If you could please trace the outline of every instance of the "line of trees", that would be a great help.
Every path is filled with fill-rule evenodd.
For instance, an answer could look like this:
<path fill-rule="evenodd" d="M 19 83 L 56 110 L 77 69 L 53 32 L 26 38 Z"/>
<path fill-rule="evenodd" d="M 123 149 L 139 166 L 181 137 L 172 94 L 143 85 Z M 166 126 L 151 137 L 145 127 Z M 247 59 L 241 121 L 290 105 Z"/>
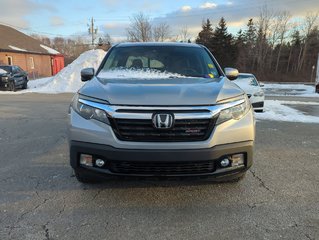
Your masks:
<path fill-rule="evenodd" d="M 255 19 L 249 19 L 246 27 L 238 31 L 236 35 L 229 33 L 227 27 L 226 20 L 222 17 L 216 27 L 213 26 L 209 18 L 202 22 L 202 30 L 197 34 L 196 43 L 202 44 L 210 50 L 218 60 L 222 67 L 231 66 L 238 68 L 242 72 L 250 72 L 255 74 L 261 81 L 310 81 L 312 69 L 316 64 L 319 51 L 318 13 L 310 13 L 303 19 L 301 23 L 293 23 L 291 14 L 286 11 L 275 11 L 268 9 L 266 6 L 261 9 L 259 16 Z M 126 30 L 128 40 L 136 42 L 161 41 L 179 41 L 190 42 L 189 38 L 189 34 L 187 26 L 182 26 L 179 33 L 172 36 L 170 27 L 167 23 L 163 23 L 153 26 L 150 19 L 142 13 L 132 16 L 130 25 Z"/>
<path fill-rule="evenodd" d="M 182 25 L 177 33 L 173 33 L 168 23 L 166 22 L 152 23 L 152 20 L 146 15 L 142 12 L 133 15 L 130 19 L 130 25 L 126 30 L 127 40 L 134 42 L 148 42 L 153 41 L 157 42 L 172 41 L 177 41 L 190 42 L 190 34 L 187 25 Z"/>
<path fill-rule="evenodd" d="M 232 66 L 236 67 L 242 72 L 251 72 L 256 74 L 261 81 L 311 81 L 311 73 L 317 61 L 319 50 L 319 31 L 317 22 L 318 18 L 318 14 L 309 13 L 303 20 L 301 24 L 296 25 L 291 22 L 291 16 L 288 11 L 276 12 L 271 11 L 265 7 L 261 11 L 259 16 L 255 22 L 252 18 L 249 20 L 245 29 L 239 31 L 236 36 L 228 33 L 225 19 L 221 18 L 217 26 L 214 29 L 209 19 L 202 23 L 202 29 L 199 33 L 196 42 L 205 45 L 215 56 L 223 67 L 228 66 Z"/>

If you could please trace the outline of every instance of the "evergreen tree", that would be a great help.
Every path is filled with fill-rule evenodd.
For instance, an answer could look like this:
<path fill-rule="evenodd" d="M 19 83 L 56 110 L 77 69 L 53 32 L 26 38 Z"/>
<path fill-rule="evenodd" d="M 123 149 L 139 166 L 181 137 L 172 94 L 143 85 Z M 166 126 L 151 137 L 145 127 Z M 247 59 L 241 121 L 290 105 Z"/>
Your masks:
<path fill-rule="evenodd" d="M 299 47 L 301 44 L 301 40 L 300 33 L 297 29 L 292 35 L 292 46 L 297 47 Z"/>
<path fill-rule="evenodd" d="M 240 45 L 244 44 L 244 37 L 245 37 L 243 32 L 241 28 L 237 33 L 236 39 L 235 43 L 236 41 L 236 44 L 240 44 Z"/>
<path fill-rule="evenodd" d="M 209 19 L 207 19 L 205 23 L 204 21 L 202 24 L 202 30 L 200 31 L 196 40 L 196 43 L 201 44 L 205 46 L 210 49 L 211 49 L 211 43 L 213 36 L 213 30 L 212 25 Z"/>
<path fill-rule="evenodd" d="M 247 66 L 248 67 L 244 70 L 250 72 L 251 72 L 254 67 L 254 65 L 256 61 L 257 55 L 256 57 L 257 53 L 258 50 L 256 45 L 257 39 L 257 32 L 253 19 L 249 19 L 249 20 L 247 24 L 247 28 L 244 32 L 244 46 L 242 49 L 242 51 L 246 53 L 245 55 L 245 59 L 242 60 L 245 61 L 245 66 Z"/>
<path fill-rule="evenodd" d="M 244 41 L 249 47 L 253 48 L 256 42 L 257 37 L 257 33 L 256 28 L 254 24 L 253 19 L 249 19 L 247 26 L 247 30 L 243 33 L 244 37 Z"/>
<path fill-rule="evenodd" d="M 247 55 L 245 48 L 245 36 L 242 30 L 240 29 L 237 34 L 234 43 L 235 50 L 236 68 L 237 68 L 242 71 L 246 71 L 246 53 Z"/>
<path fill-rule="evenodd" d="M 233 39 L 232 35 L 227 32 L 227 28 L 225 19 L 222 17 L 219 22 L 218 26 L 215 29 L 211 45 L 211 49 L 216 58 L 218 59 L 222 67 L 230 66 L 234 66 L 235 62 L 235 48 L 232 43 L 232 39 Z"/>

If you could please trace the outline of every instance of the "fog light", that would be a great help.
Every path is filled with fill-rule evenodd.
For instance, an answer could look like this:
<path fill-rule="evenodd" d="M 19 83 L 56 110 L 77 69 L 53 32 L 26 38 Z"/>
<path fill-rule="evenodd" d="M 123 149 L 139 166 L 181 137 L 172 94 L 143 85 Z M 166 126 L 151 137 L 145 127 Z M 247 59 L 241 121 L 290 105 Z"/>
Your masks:
<path fill-rule="evenodd" d="M 239 166 L 244 165 L 244 154 L 234 154 L 236 155 L 231 155 L 230 158 L 232 162 L 232 166 L 234 167 L 235 166 Z"/>
<path fill-rule="evenodd" d="M 227 158 L 220 161 L 220 166 L 223 167 L 228 167 L 230 164 L 229 158 L 228 160 Z"/>
<path fill-rule="evenodd" d="M 89 166 L 93 166 L 93 159 L 92 155 L 82 154 L 80 156 L 80 164 L 82 165 Z"/>
<path fill-rule="evenodd" d="M 100 159 L 97 159 L 95 162 L 96 166 L 100 167 L 104 166 L 105 163 L 104 160 Z"/>

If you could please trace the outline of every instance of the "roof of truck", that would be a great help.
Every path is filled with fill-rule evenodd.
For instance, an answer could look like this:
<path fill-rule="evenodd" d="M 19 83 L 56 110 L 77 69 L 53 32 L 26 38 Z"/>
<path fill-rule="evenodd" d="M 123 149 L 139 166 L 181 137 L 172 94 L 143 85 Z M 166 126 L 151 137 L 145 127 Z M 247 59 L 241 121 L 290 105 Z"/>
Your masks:
<path fill-rule="evenodd" d="M 167 46 L 180 47 L 178 46 L 187 47 L 196 47 L 200 48 L 202 46 L 197 44 L 192 43 L 176 42 L 127 42 L 125 43 L 120 43 L 117 45 L 116 46 L 120 47 L 124 47 L 141 46 Z"/>

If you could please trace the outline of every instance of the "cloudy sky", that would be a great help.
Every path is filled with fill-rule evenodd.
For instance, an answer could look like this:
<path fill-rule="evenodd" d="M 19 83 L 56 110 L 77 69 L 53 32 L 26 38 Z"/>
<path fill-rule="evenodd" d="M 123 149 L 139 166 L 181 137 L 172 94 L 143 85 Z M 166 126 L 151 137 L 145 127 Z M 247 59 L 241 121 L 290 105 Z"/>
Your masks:
<path fill-rule="evenodd" d="M 107 33 L 115 40 L 125 39 L 126 34 L 125 30 L 129 24 L 131 17 L 138 12 L 142 12 L 152 19 L 153 26 L 158 23 L 165 22 L 171 26 L 171 36 L 178 35 L 182 28 L 187 27 L 191 37 L 195 37 L 201 28 L 202 19 L 209 18 L 212 22 L 215 25 L 222 16 L 226 19 L 230 31 L 234 33 L 246 25 L 249 18 L 257 17 L 261 7 L 267 4 L 268 8 L 276 10 L 289 10 L 296 20 L 303 16 L 310 11 L 319 11 L 319 0 L 216 0 L 212 1 L 192 0 L 162 0 L 158 1 L 150 0 L 92 0 L 88 1 L 70 0 L 0 0 L 1 13 L 0 16 L 0 24 L 5 24 L 13 26 L 28 33 L 35 33 L 45 35 L 52 37 L 59 36 L 75 36 L 82 35 L 87 33 L 87 25 L 91 17 L 95 17 L 95 24 L 98 28 L 101 35 Z"/>

